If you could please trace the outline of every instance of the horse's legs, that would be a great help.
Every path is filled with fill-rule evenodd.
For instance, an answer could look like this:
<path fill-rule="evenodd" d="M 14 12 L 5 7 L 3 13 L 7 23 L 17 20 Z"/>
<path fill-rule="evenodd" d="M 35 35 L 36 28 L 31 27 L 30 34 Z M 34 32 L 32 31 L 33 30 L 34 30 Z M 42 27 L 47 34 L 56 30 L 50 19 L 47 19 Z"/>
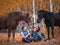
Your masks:
<path fill-rule="evenodd" d="M 15 30 L 12 30 L 13 34 L 13 41 L 15 41 Z"/>
<path fill-rule="evenodd" d="M 50 31 L 49 27 L 47 27 L 48 39 L 49 41 L 50 39 Z"/>
<path fill-rule="evenodd" d="M 54 31 L 55 19 L 53 18 L 52 20 L 52 17 L 50 22 L 51 24 L 52 33 L 51 31 L 52 37 L 54 40 Z"/>
<path fill-rule="evenodd" d="M 50 27 L 52 28 L 52 34 L 51 32 L 52 35 L 53 40 L 54 38 L 54 27 Z"/>
<path fill-rule="evenodd" d="M 11 34 L 11 30 L 9 28 L 8 33 L 8 40 L 6 41 L 10 41 Z"/>

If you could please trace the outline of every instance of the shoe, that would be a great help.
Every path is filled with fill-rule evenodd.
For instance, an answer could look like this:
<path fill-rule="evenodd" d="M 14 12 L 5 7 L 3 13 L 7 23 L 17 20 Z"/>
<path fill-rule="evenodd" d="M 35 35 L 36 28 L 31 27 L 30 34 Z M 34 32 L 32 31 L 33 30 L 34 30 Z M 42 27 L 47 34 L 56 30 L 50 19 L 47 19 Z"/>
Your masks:
<path fill-rule="evenodd" d="M 15 41 L 14 39 L 12 43 L 16 43 L 16 39 Z"/>
<path fill-rule="evenodd" d="M 49 39 L 45 38 L 42 40 L 46 41 Z"/>

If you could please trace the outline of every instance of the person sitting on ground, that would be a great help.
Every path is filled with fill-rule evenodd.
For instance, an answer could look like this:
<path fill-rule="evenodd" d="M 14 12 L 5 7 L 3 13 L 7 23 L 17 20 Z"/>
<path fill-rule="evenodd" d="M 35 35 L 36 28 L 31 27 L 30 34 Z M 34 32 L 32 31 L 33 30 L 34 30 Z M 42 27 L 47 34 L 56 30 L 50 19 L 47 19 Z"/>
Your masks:
<path fill-rule="evenodd" d="M 34 41 L 35 42 L 39 41 L 43 39 L 44 41 L 48 40 L 46 39 L 44 33 L 40 32 L 40 33 L 39 35 L 37 30 L 40 28 L 37 29 L 35 26 L 32 31 L 33 42 Z"/>
<path fill-rule="evenodd" d="M 27 30 L 27 29 L 24 25 L 22 28 L 21 36 L 22 34 L 22 41 L 29 43 L 33 40 L 30 38 L 30 36 L 29 30 Z"/>

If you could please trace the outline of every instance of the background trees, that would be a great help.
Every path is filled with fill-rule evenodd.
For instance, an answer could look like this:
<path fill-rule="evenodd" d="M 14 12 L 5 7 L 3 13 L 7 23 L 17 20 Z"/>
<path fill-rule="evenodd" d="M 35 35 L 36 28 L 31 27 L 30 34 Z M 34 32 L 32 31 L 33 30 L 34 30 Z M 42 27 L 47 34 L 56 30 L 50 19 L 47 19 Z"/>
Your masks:
<path fill-rule="evenodd" d="M 31 13 L 32 13 L 32 0 L 0 0 L 0 16 L 1 14 L 4 15 L 8 13 L 8 12 L 15 11 L 27 11 Z M 49 0 L 35 0 L 35 9 L 37 13 L 37 10 L 44 9 L 49 11 L 50 7 L 50 5 Z M 60 10 L 60 0 L 52 0 L 53 6 L 53 11 L 56 12 L 58 10 Z"/>

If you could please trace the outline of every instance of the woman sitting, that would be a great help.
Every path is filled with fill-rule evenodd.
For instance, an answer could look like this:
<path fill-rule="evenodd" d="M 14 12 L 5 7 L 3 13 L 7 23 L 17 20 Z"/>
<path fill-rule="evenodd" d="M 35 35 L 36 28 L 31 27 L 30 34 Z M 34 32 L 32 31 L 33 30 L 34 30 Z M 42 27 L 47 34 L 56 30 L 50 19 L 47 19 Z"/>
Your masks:
<path fill-rule="evenodd" d="M 43 32 L 40 32 L 40 34 L 38 34 L 38 30 L 39 28 L 34 27 L 32 31 L 33 42 L 34 41 L 35 42 L 39 41 L 43 39 L 44 41 L 48 40 L 45 38 L 45 36 Z"/>
<path fill-rule="evenodd" d="M 27 29 L 24 25 L 22 28 L 22 30 L 21 34 L 23 38 L 22 37 L 22 41 L 29 43 L 33 40 L 30 38 L 30 36 L 29 30 L 27 30 Z"/>

